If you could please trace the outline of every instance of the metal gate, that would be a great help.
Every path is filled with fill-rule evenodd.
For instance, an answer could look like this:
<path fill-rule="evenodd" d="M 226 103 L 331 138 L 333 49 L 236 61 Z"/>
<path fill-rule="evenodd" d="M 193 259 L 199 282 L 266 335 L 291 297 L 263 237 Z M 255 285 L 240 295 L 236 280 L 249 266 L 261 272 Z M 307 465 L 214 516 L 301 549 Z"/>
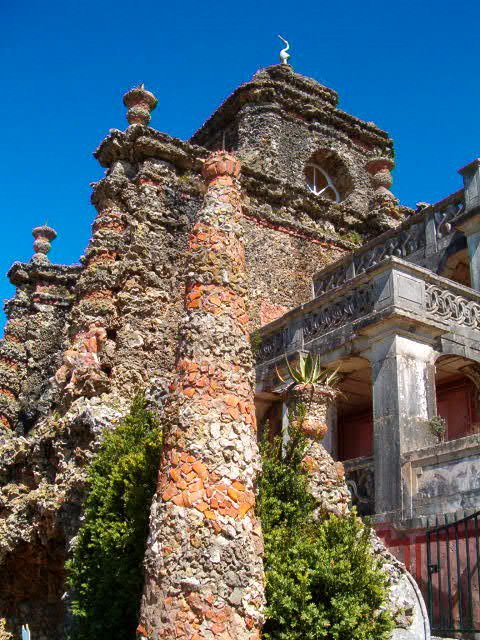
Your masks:
<path fill-rule="evenodd" d="M 480 632 L 480 570 L 479 511 L 456 521 L 449 522 L 446 514 L 442 525 L 436 518 L 436 526 L 426 531 L 428 592 L 428 607 L 432 632 L 440 634 L 455 632 Z"/>

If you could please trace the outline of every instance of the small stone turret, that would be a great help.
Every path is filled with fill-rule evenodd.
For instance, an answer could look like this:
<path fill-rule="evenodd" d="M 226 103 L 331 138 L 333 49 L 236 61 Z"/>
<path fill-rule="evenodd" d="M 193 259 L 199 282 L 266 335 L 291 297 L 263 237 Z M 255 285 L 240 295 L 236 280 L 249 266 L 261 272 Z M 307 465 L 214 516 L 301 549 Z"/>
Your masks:
<path fill-rule="evenodd" d="M 49 394 L 44 395 L 49 385 L 48 380 L 66 334 L 66 321 L 72 299 L 72 292 L 76 283 L 79 267 L 52 264 L 47 255 L 57 234 L 54 229 L 46 225 L 33 228 L 32 234 L 35 239 L 33 244 L 34 254 L 28 263 L 15 262 L 7 275 L 16 289 L 15 295 L 5 306 L 7 321 L 4 337 L 0 344 L 0 424 L 7 428 L 19 428 L 21 432 L 28 430 L 39 416 L 46 413 L 52 402 Z"/>

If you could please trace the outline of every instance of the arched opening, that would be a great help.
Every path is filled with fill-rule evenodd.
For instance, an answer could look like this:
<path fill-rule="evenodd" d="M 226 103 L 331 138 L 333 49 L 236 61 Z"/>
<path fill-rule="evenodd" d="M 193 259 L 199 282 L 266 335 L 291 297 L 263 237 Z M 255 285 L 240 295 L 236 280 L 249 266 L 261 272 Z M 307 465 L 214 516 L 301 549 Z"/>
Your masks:
<path fill-rule="evenodd" d="M 281 395 L 274 393 L 263 392 L 255 395 L 255 405 L 257 425 L 257 434 L 258 440 L 261 440 L 267 428 L 269 436 L 272 438 L 282 433 L 284 410 L 284 404 Z"/>
<path fill-rule="evenodd" d="M 371 369 L 367 360 L 360 358 L 353 358 L 342 363 L 341 370 L 343 377 L 340 387 L 342 394 L 337 404 L 338 419 L 337 444 L 338 458 L 343 461 L 361 457 L 373 456 L 373 426 Z"/>
<path fill-rule="evenodd" d="M 305 176 L 307 187 L 313 194 L 330 200 L 334 202 L 340 202 L 346 198 L 353 190 L 353 181 L 350 174 L 342 160 L 332 151 L 327 149 L 323 149 L 316 152 L 310 159 L 305 168 Z"/>
<path fill-rule="evenodd" d="M 438 433 L 438 439 L 453 440 L 480 432 L 480 365 L 464 357 L 455 355 L 443 355 L 436 362 L 436 372 L 435 376 L 436 388 L 437 413 L 445 422 L 445 434 Z"/>
<path fill-rule="evenodd" d="M 374 471 L 373 450 L 373 428 L 371 368 L 368 361 L 362 358 L 354 357 L 342 362 L 340 367 L 343 377 L 340 387 L 342 395 L 337 402 L 337 429 L 335 445 L 338 459 L 344 462 L 347 483 L 352 496 L 352 504 L 356 506 L 359 515 L 372 515 L 375 511 Z"/>

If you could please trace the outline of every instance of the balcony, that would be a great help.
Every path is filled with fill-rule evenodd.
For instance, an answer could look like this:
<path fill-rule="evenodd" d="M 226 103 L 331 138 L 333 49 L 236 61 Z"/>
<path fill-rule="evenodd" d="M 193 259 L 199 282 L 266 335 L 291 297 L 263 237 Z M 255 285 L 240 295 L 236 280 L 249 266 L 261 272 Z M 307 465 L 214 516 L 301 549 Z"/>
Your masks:
<path fill-rule="evenodd" d="M 368 268 L 361 274 L 348 280 L 342 285 L 289 312 L 260 330 L 261 344 L 257 354 L 258 380 L 264 380 L 267 372 L 287 355 L 300 351 L 310 351 L 323 355 L 325 363 L 365 350 L 372 328 L 381 324 L 387 327 L 394 322 L 406 332 L 420 334 L 432 339 L 451 338 L 462 347 L 463 354 L 471 358 L 470 351 L 480 356 L 480 293 L 435 274 L 429 270 L 395 257 L 388 257 L 378 264 Z"/>
<path fill-rule="evenodd" d="M 257 353 L 257 390 L 259 394 L 278 390 L 277 367 L 283 364 L 286 356 L 295 357 L 298 352 L 311 352 L 321 355 L 324 366 L 337 368 L 344 374 L 343 389 L 347 400 L 338 406 L 338 430 L 329 436 L 333 452 L 342 449 L 338 434 L 344 434 L 350 445 L 360 434 L 359 429 L 370 429 L 372 457 L 352 458 L 352 446 L 343 448 L 347 477 L 358 506 L 364 514 L 375 513 L 377 518 L 386 521 L 411 519 L 431 513 L 445 502 L 443 495 L 430 495 L 412 470 L 425 455 L 429 460 L 439 445 L 428 424 L 437 414 L 436 380 L 448 386 L 448 380 L 467 375 L 480 389 L 480 310 L 480 293 L 410 262 L 390 256 L 334 289 L 295 309 L 260 330 L 261 343 Z M 369 414 L 370 428 L 364 420 L 361 427 L 359 416 Z M 425 482 L 429 472 L 425 469 Z"/>

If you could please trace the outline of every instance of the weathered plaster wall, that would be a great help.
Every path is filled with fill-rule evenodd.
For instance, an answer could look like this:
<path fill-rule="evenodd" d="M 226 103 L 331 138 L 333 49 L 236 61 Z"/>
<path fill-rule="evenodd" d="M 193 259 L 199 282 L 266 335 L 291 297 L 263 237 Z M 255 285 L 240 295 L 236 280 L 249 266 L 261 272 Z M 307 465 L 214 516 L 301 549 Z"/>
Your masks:
<path fill-rule="evenodd" d="M 445 442 L 429 447 L 412 451 L 405 455 L 403 462 L 406 477 L 410 477 L 410 489 L 412 497 L 411 516 L 422 519 L 431 515 L 448 513 L 452 514 L 457 513 L 463 514 L 464 510 L 477 508 L 480 492 L 480 437 L 477 433 L 463 438 Z"/>

